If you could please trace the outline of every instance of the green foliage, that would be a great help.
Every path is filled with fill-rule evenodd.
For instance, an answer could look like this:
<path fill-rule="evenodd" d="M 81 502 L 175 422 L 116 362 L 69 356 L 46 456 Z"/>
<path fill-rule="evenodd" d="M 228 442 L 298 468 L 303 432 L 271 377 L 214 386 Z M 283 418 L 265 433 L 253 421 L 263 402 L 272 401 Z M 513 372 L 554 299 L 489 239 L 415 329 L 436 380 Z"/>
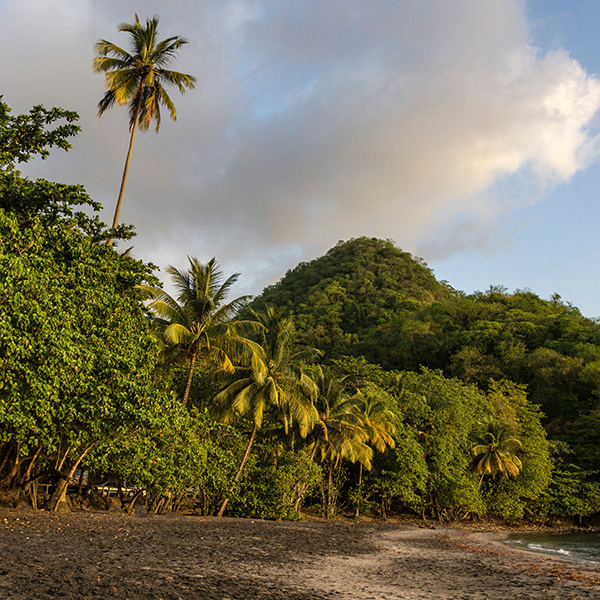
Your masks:
<path fill-rule="evenodd" d="M 427 483 L 430 475 L 423 449 L 418 440 L 418 431 L 406 424 L 399 422 L 394 437 L 395 447 L 376 459 L 373 471 L 366 476 L 365 481 L 366 495 L 371 498 L 385 511 L 389 512 L 393 510 L 399 512 L 409 511 L 419 512 L 425 507 L 426 499 Z"/>
<path fill-rule="evenodd" d="M 245 295 L 229 302 L 225 301 L 230 288 L 238 280 L 239 272 L 224 280 L 223 274 L 214 258 L 204 265 L 195 258 L 189 257 L 190 268 L 186 271 L 181 271 L 172 266 L 167 269 L 178 292 L 176 300 L 160 287 L 148 285 L 140 286 L 141 291 L 151 300 L 149 307 L 156 315 L 155 328 L 164 345 L 163 356 L 167 360 L 176 361 L 182 357 L 189 361 L 189 367 L 185 390 L 183 394 L 183 404 L 187 404 L 195 366 L 198 359 L 221 368 L 231 374 L 234 370 L 230 355 L 232 350 L 236 350 L 242 341 L 234 334 L 238 331 L 232 321 L 240 309 L 245 306 L 249 298 Z"/>
<path fill-rule="evenodd" d="M 304 498 L 318 486 L 321 478 L 321 472 L 318 466 L 311 461 L 310 456 L 306 453 L 288 450 L 278 456 L 276 464 L 271 461 L 263 462 L 256 460 L 248 469 L 247 476 L 241 483 L 234 499 L 232 514 L 241 517 L 255 517 L 269 519 L 299 520 L 300 516 L 300 511 Z M 258 452 L 260 454 L 270 453 L 268 445 L 262 445 Z"/>
<path fill-rule="evenodd" d="M 493 382 L 488 396 L 492 404 L 492 418 L 502 423 L 506 431 L 514 439 L 518 440 L 520 444 L 509 444 L 513 459 L 517 457 L 520 463 L 518 476 L 508 478 L 502 477 L 490 480 L 483 480 L 482 492 L 488 512 L 512 520 L 523 517 L 537 505 L 546 492 L 551 479 L 551 470 L 552 466 L 549 444 L 541 424 L 542 415 L 539 407 L 530 403 L 523 388 L 510 382 Z"/>
<path fill-rule="evenodd" d="M 148 270 L 144 264 L 116 253 L 106 246 L 94 244 L 88 236 L 64 223 L 49 228 L 33 216 L 27 229 L 22 229 L 14 215 L 0 210 L 0 326 L 3 332 L 0 342 L 0 426 L 5 440 L 20 440 L 29 444 L 42 444 L 48 454 L 64 456 L 82 451 L 91 444 L 117 437 L 134 428 L 139 414 L 157 397 L 150 384 L 158 350 L 149 330 L 149 322 L 133 288 L 146 278 Z"/>
<path fill-rule="evenodd" d="M 295 423 L 304 438 L 315 422 L 316 414 L 311 402 L 316 393 L 315 383 L 303 372 L 303 364 L 319 356 L 319 351 L 312 348 L 297 349 L 292 346 L 292 340 L 294 325 L 291 319 L 280 314 L 268 307 L 262 311 L 251 311 L 254 322 L 260 324 L 261 328 L 256 335 L 258 341 L 247 340 L 248 352 L 228 379 L 225 387 L 214 398 L 214 408 L 221 421 L 229 423 L 240 417 L 248 416 L 259 430 L 266 414 L 273 414 L 283 424 L 286 434 Z"/>
<path fill-rule="evenodd" d="M 577 467 L 571 464 L 553 472 L 552 479 L 547 495 L 548 503 L 548 512 L 553 515 L 576 517 L 583 517 L 591 515 L 600 511 L 600 484 L 596 481 L 590 480 L 589 475 Z"/>
<path fill-rule="evenodd" d="M 473 468 L 481 477 L 480 482 L 486 474 L 490 474 L 494 479 L 499 473 L 507 477 L 512 476 L 518 476 L 522 467 L 521 461 L 516 454 L 522 448 L 522 444 L 517 438 L 513 437 L 509 426 L 503 422 L 489 420 L 484 423 L 481 431 L 476 438 L 476 444 L 472 449 L 474 460 Z"/>
<path fill-rule="evenodd" d="M 451 293 L 449 289 L 436 281 L 429 269 L 410 255 L 395 248 L 392 242 L 366 238 L 359 238 L 346 242 L 340 242 L 324 256 L 309 263 L 301 263 L 274 286 L 266 288 L 255 304 L 270 303 L 293 310 L 299 332 L 298 341 L 320 348 L 331 358 L 338 358 L 342 355 L 367 356 L 373 362 L 381 362 L 373 354 L 388 351 L 377 338 L 380 329 L 385 328 L 395 318 L 397 311 L 410 312 L 418 305 L 430 303 Z"/>
<path fill-rule="evenodd" d="M 11 110 L 6 103 L 2 102 L 0 97 L 0 171 L 13 169 L 16 163 L 28 162 L 36 155 L 44 159 L 49 155 L 49 148 L 58 147 L 67 150 L 72 147 L 68 139 L 80 132 L 80 127 L 75 124 L 79 117 L 77 113 L 59 108 L 46 109 L 40 105 L 33 108 L 26 114 L 11 116 Z M 47 128 L 57 121 L 65 121 L 52 129 Z"/>
<path fill-rule="evenodd" d="M 93 63 L 94 72 L 104 73 L 107 91 L 98 106 L 99 116 L 115 104 L 128 106 L 130 114 L 130 131 L 137 126 L 146 131 L 154 119 L 157 132 L 161 121 L 161 106 L 167 109 L 172 119 L 176 121 L 176 112 L 172 101 L 165 88 L 174 85 L 182 93 L 195 87 L 195 80 L 193 76 L 166 69 L 175 58 L 178 49 L 188 41 L 177 35 L 158 42 L 158 17 L 156 16 L 142 24 L 136 13 L 134 24 L 122 23 L 118 30 L 128 34 L 131 43 L 132 53 L 106 40 L 100 40 L 96 45 L 96 56 Z"/>
<path fill-rule="evenodd" d="M 516 429 L 524 429 L 529 418 L 532 430 L 539 431 L 542 422 L 552 439 L 566 441 L 576 449 L 574 463 L 587 472 L 598 463 L 597 416 L 600 394 L 600 325 L 598 321 L 584 318 L 579 311 L 556 295 L 545 301 L 529 290 L 518 290 L 512 293 L 499 286 L 467 296 L 437 281 L 424 265 L 388 242 L 361 238 L 338 245 L 321 258 L 299 265 L 275 285 L 267 288 L 255 303 L 268 301 L 295 313 L 299 339 L 326 350 L 326 358 L 338 376 L 348 376 L 347 385 L 358 390 L 369 380 L 384 389 L 400 391 L 402 384 L 389 369 L 418 372 L 423 366 L 474 385 L 482 391 L 497 395 L 493 381 L 512 381 L 526 388 L 529 403 L 521 405 L 522 416 L 518 418 L 513 408 L 509 419 Z M 533 440 L 532 450 L 515 434 L 525 447 L 516 459 L 537 463 L 540 468 L 537 479 L 528 468 L 515 481 L 483 486 L 486 508 L 479 501 L 473 503 L 480 509 L 515 515 L 526 511 L 525 505 L 537 501 L 549 478 L 548 451 L 541 434 Z M 504 419 L 489 404 L 485 411 L 489 417 Z M 421 433 L 420 442 L 428 432 L 415 426 Z M 411 410 L 427 412 L 413 403 Z M 438 484 L 443 488 L 454 489 L 453 485 Z M 444 471 L 444 463 L 432 467 Z M 503 402 L 505 411 L 511 402 Z M 542 410 L 534 415 L 536 405 Z"/>
<path fill-rule="evenodd" d="M 0 173 L 0 326 L 0 440 L 16 448 L 24 455 L 43 455 L 36 466 L 51 466 L 65 478 L 92 449 L 102 444 L 117 444 L 163 405 L 164 397 L 151 386 L 158 348 L 150 333 L 150 323 L 135 286 L 152 280 L 151 267 L 96 242 L 103 236 L 103 224 L 97 219 L 72 210 L 74 205 L 93 205 L 81 188 L 24 179 L 14 170 Z M 15 152 L 19 160 L 44 150 L 26 138 L 21 153 Z M 61 145 L 63 131 L 49 137 L 40 136 L 40 144 Z"/>

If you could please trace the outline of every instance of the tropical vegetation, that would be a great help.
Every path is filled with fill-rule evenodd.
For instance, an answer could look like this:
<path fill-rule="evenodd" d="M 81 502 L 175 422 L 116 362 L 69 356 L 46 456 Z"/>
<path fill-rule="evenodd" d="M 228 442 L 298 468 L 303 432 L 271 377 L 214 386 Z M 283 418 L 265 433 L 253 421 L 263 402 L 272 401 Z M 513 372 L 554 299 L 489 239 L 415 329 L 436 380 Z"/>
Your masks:
<path fill-rule="evenodd" d="M 327 517 L 364 514 L 382 518 L 395 515 L 441 520 L 499 518 L 510 520 L 590 519 L 600 512 L 600 479 L 597 471 L 600 423 L 600 325 L 557 296 L 545 301 L 527 289 L 510 293 L 499 286 L 469 296 L 436 279 L 428 266 L 388 241 L 360 238 L 339 243 L 324 256 L 298 266 L 256 298 L 230 298 L 239 274 L 226 277 L 214 259 L 189 258 L 187 269 L 168 268 L 175 297 L 164 290 L 153 265 L 116 251 L 106 240 L 132 237 L 131 226 L 109 227 L 99 219 L 100 206 L 79 186 L 28 179 L 16 166 L 55 148 L 67 149 L 78 130 L 76 112 L 39 107 L 16 117 L 0 102 L 0 500 L 1 504 L 60 510 L 75 506 L 134 510 L 142 503 L 150 511 L 193 510 L 200 514 L 296 519 L 305 511 Z M 106 498 L 93 486 L 104 480 L 116 481 L 118 498 Z"/>

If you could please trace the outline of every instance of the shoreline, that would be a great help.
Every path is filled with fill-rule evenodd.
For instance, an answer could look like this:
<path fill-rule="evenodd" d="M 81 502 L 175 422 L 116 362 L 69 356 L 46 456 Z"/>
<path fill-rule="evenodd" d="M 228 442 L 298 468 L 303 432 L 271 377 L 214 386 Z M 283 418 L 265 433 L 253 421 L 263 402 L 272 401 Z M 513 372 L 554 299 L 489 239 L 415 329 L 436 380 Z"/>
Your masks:
<path fill-rule="evenodd" d="M 391 523 L 306 520 L 295 522 L 171 515 L 129 515 L 97 512 L 55 513 L 0 509 L 0 597 L 10 600 L 69 598 L 75 600 L 88 600 L 121 596 L 133 600 L 220 600 L 227 599 L 288 600 L 460 600 L 591 599 L 600 597 L 600 567 L 587 567 L 559 556 L 542 555 L 506 545 L 501 541 L 515 529 L 437 526 L 433 529 L 411 523 Z"/>

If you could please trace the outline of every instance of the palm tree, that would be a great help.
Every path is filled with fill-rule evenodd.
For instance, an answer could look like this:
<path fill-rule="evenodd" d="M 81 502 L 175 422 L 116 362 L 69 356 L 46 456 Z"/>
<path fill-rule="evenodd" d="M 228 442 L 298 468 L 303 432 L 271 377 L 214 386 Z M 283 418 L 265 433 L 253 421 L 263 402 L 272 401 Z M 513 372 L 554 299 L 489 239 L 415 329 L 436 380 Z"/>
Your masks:
<path fill-rule="evenodd" d="M 522 462 L 515 453 L 523 446 L 520 441 L 512 436 L 508 425 L 500 422 L 488 421 L 484 423 L 484 431 L 476 437 L 477 444 L 471 449 L 474 457 L 473 470 L 480 474 L 479 487 L 485 475 L 490 473 L 494 479 L 500 473 L 508 479 L 509 475 L 517 476 L 522 468 Z"/>
<path fill-rule="evenodd" d="M 108 89 L 98 105 L 98 115 L 100 116 L 115 104 L 129 106 L 129 118 L 130 141 L 112 226 L 117 227 L 134 145 L 136 131 L 138 127 L 143 131 L 148 130 L 152 121 L 156 123 L 157 133 L 161 122 L 161 106 L 166 107 L 173 122 L 177 118 L 174 104 L 164 87 L 169 85 L 177 87 L 181 93 L 185 93 L 186 88 L 193 89 L 196 80 L 193 76 L 167 69 L 177 55 L 177 50 L 188 41 L 180 36 L 173 36 L 161 41 L 157 40 L 158 16 L 146 20 L 146 25 L 142 24 L 136 13 L 134 24 L 122 23 L 117 30 L 130 34 L 131 52 L 103 39 L 94 46 L 97 54 L 93 62 L 94 73 L 105 73 L 105 82 Z"/>
<path fill-rule="evenodd" d="M 239 272 L 225 279 L 214 257 L 206 264 L 201 264 L 195 257 L 188 257 L 190 268 L 186 271 L 181 271 L 172 266 L 167 269 L 178 292 L 177 300 L 160 288 L 145 285 L 141 287 L 153 301 L 148 306 L 157 316 L 156 325 L 167 346 L 184 354 L 189 362 L 189 368 L 183 400 L 183 404 L 187 405 L 195 364 L 200 357 L 215 361 L 227 372 L 234 372 L 231 354 L 245 342 L 239 334 L 245 322 L 231 322 L 240 309 L 245 306 L 250 297 L 242 296 L 226 303 L 226 297 L 231 287 L 238 280 Z"/>
<path fill-rule="evenodd" d="M 273 306 L 260 311 L 251 310 L 250 315 L 262 328 L 259 342 L 250 342 L 251 355 L 242 365 L 235 368 L 235 380 L 215 396 L 214 404 L 221 421 L 229 423 L 240 417 L 248 416 L 252 422 L 252 430 L 243 457 L 233 481 L 234 485 L 240 478 L 251 451 L 257 432 L 261 428 L 265 413 L 272 412 L 283 424 L 286 435 L 293 424 L 298 424 L 301 437 L 306 437 L 317 417 L 312 401 L 316 395 L 315 383 L 303 372 L 302 364 L 320 354 L 318 350 L 311 348 L 295 350 L 292 346 L 293 323 L 291 318 L 279 315 Z M 223 501 L 218 512 L 218 517 L 223 515 L 229 500 L 227 496 Z"/>
<path fill-rule="evenodd" d="M 340 464 L 342 460 L 348 460 L 353 463 L 358 462 L 370 469 L 373 451 L 367 444 L 369 438 L 366 430 L 363 426 L 363 422 L 360 410 L 354 398 L 347 397 L 344 392 L 347 377 L 336 378 L 327 367 L 318 366 L 315 370 L 313 377 L 318 389 L 316 404 L 318 419 L 311 434 L 313 447 L 312 456 L 318 453 L 320 462 L 327 464 L 328 472 L 327 497 L 326 502 L 325 513 L 328 518 L 334 505 L 333 474 L 334 468 Z"/>
<path fill-rule="evenodd" d="M 369 444 L 377 451 L 381 453 L 385 452 L 388 447 L 393 449 L 396 445 L 393 436 L 396 430 L 394 413 L 389 408 L 386 400 L 380 395 L 368 389 L 363 390 L 359 390 L 353 398 L 353 402 L 357 408 L 362 428 L 366 434 Z M 360 497 L 362 487 L 363 463 L 359 463 L 359 475 L 358 488 Z M 359 516 L 360 508 L 357 503 L 355 517 Z"/>
<path fill-rule="evenodd" d="M 342 459 L 362 462 L 370 468 L 371 464 L 372 452 L 366 445 L 368 437 L 362 426 L 360 415 L 356 405 L 344 392 L 347 377 L 336 378 L 328 368 L 320 365 L 314 370 L 313 378 L 317 386 L 318 392 L 316 406 L 319 418 L 311 434 L 311 440 L 313 447 L 312 455 L 319 454 L 320 462 L 331 461 L 336 464 Z"/>

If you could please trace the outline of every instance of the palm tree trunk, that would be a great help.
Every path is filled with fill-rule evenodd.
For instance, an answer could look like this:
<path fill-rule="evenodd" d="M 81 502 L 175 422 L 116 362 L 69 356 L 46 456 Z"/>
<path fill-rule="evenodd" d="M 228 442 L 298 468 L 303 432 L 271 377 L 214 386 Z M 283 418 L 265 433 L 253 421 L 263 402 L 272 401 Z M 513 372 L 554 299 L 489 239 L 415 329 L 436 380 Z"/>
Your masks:
<path fill-rule="evenodd" d="M 254 442 L 255 437 L 259 427 L 255 424 L 254 426 L 242 460 L 239 468 L 234 478 L 234 485 L 239 480 L 243 471 L 245 465 L 250 454 L 251 448 Z M 217 514 L 218 517 L 222 517 L 224 513 L 230 498 L 228 495 L 223 501 L 221 505 Z M 229 495 L 231 493 L 234 487 L 230 488 Z"/>
<path fill-rule="evenodd" d="M 130 164 L 133 149 L 134 145 L 137 126 L 138 117 L 140 109 L 140 103 L 138 101 L 132 121 L 133 123 L 131 130 L 130 140 L 121 182 L 119 194 L 112 223 L 112 228 L 116 228 L 119 222 L 120 213 L 124 195 Z M 107 243 L 111 246 L 115 238 L 110 238 Z"/>
<path fill-rule="evenodd" d="M 332 504 L 333 506 L 333 463 L 334 462 L 330 461 L 329 466 L 328 477 L 327 494 L 327 498 L 326 513 L 325 518 L 328 519 L 333 515 Z"/>
<path fill-rule="evenodd" d="M 185 393 L 184 391 L 183 404 L 185 406 L 187 406 L 188 399 L 192 381 L 194 368 L 197 356 L 195 351 L 190 358 L 190 366 L 187 379 Z"/>
<path fill-rule="evenodd" d="M 363 468 L 363 464 L 359 462 L 359 469 L 358 492 L 358 501 L 355 512 L 355 517 L 359 517 L 360 513 L 360 504 L 362 501 L 362 482 Z"/>

